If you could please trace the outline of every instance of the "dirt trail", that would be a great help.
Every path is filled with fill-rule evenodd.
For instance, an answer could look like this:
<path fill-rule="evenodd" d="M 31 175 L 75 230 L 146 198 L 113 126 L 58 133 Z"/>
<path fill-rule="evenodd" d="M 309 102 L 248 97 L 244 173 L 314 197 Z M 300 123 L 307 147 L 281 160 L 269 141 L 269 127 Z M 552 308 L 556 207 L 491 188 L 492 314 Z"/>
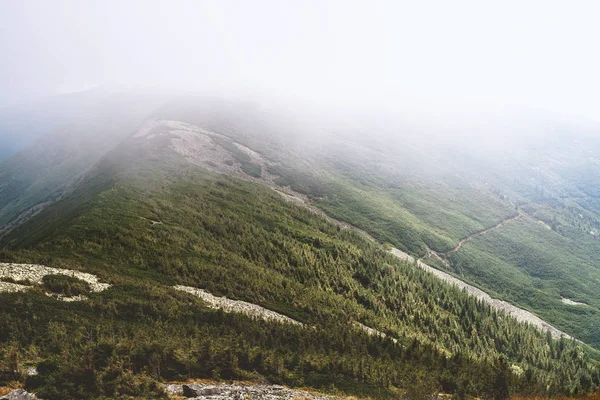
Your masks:
<path fill-rule="evenodd" d="M 430 254 L 441 261 L 449 268 L 452 266 L 447 257 L 447 256 L 461 249 L 464 244 L 493 230 L 497 229 L 501 227 L 507 222 L 518 219 L 523 217 L 540 224 L 544 225 L 548 229 L 552 229 L 549 225 L 544 222 L 533 217 L 519 210 L 518 214 L 505 218 L 495 225 L 487 228 L 483 230 L 472 234 L 460 240 L 455 248 L 444 252 L 438 252 L 428 249 L 429 254 Z"/>
<path fill-rule="evenodd" d="M 444 252 L 437 252 L 427 247 L 427 255 L 431 256 L 437 259 L 444 264 L 445 267 L 449 270 L 453 270 L 451 262 L 448 257 L 451 254 L 460 250 L 464 244 L 493 230 L 497 229 L 501 227 L 507 222 L 518 219 L 524 216 L 530 218 L 530 217 L 519 212 L 518 214 L 505 218 L 496 224 L 481 231 L 472 234 L 462 239 L 458 242 L 457 246 L 452 249 L 448 250 Z"/>
<path fill-rule="evenodd" d="M 521 211 L 523 216 L 528 219 L 539 224 L 543 225 L 546 229 L 551 230 L 552 230 L 552 227 L 547 223 L 541 220 L 536 218 L 533 216 Z"/>
<path fill-rule="evenodd" d="M 478 232 L 472 234 L 460 240 L 456 247 L 448 251 L 443 253 L 444 255 L 448 255 L 461 249 L 462 245 L 466 243 L 477 237 L 478 237 L 498 228 L 502 227 L 505 223 L 522 217 L 521 213 L 508 217 L 504 219 L 495 225 Z"/>

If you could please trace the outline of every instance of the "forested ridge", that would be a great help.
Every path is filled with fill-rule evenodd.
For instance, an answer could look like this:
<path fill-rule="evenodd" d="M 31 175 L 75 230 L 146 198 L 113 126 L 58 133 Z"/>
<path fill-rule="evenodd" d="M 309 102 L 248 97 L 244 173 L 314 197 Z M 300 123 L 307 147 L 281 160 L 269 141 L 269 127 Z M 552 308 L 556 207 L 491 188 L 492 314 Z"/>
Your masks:
<path fill-rule="evenodd" d="M 570 340 L 552 340 L 548 335 L 491 310 L 489 306 L 444 283 L 411 264 L 389 255 L 384 247 L 281 198 L 274 190 L 252 183 L 213 174 L 185 163 L 174 155 L 154 154 L 151 149 L 122 149 L 123 154 L 108 156 L 73 193 L 45 210 L 0 241 L 0 262 L 36 263 L 94 273 L 113 286 L 83 302 L 64 303 L 48 297 L 37 288 L 25 293 L 2 294 L 0 303 L 1 385 L 16 379 L 45 399 L 69 399 L 164 396 L 160 383 L 191 378 L 268 380 L 293 386 L 310 386 L 334 392 L 388 398 L 399 395 L 397 389 L 420 389 L 456 394 L 460 398 L 471 396 L 503 398 L 510 394 L 571 395 L 592 391 L 600 385 L 596 353 L 584 345 Z M 214 294 L 251 302 L 296 319 L 307 327 L 274 323 L 208 309 L 198 298 L 173 290 L 175 284 L 204 288 Z M 356 321 L 385 333 L 387 338 L 368 335 L 354 325 Z M 27 377 L 22 373 L 27 365 L 37 365 L 39 375 Z"/>
<path fill-rule="evenodd" d="M 499 161 L 485 152 L 469 151 L 458 142 L 441 153 L 434 138 L 411 141 L 409 133 L 384 127 L 356 129 L 341 132 L 338 137 L 308 137 L 302 145 L 295 143 L 293 135 L 285 135 L 270 127 L 268 118 L 227 118 L 239 110 L 223 110 L 214 114 L 198 112 L 199 106 L 182 107 L 179 102 L 174 110 L 162 112 L 161 116 L 176 118 L 223 132 L 237 142 L 248 146 L 276 162 L 267 171 L 279 177 L 275 181 L 309 197 L 313 203 L 332 217 L 363 229 L 380 242 L 386 242 L 499 298 L 532 312 L 566 333 L 600 350 L 600 303 L 597 295 L 600 291 L 600 208 L 597 198 L 597 162 L 594 155 L 589 158 L 588 149 L 598 149 L 597 140 L 583 136 L 574 128 L 552 144 L 539 148 L 537 142 L 529 143 L 526 153 L 498 152 L 505 160 Z M 432 256 L 432 252 L 445 253 L 457 246 L 460 241 L 516 215 L 523 215 L 523 219 L 510 221 L 486 235 L 479 236 L 448 256 L 447 264 Z M 584 303 L 580 307 L 563 303 L 562 298 Z M 550 160 L 562 160 L 558 165 Z M 543 175 L 538 171 L 553 171 Z M 249 111 L 250 116 L 260 115 Z"/>

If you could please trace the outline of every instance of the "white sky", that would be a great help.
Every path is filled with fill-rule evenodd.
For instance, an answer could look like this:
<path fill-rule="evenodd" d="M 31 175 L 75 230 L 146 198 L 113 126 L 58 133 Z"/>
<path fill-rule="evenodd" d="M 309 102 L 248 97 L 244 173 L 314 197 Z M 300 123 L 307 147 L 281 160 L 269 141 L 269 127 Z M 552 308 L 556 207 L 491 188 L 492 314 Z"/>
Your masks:
<path fill-rule="evenodd" d="M 20 102 L 35 96 L 79 90 L 101 84 L 174 84 L 229 91 L 258 92 L 276 96 L 289 96 L 318 103 L 389 108 L 410 104 L 425 111 L 472 112 L 491 106 L 523 106 L 600 118 L 600 3 L 593 1 L 483 1 L 326 1 L 293 1 L 279 0 L 215 1 L 89 0 L 57 1 L 0 0 L 0 105 Z"/>

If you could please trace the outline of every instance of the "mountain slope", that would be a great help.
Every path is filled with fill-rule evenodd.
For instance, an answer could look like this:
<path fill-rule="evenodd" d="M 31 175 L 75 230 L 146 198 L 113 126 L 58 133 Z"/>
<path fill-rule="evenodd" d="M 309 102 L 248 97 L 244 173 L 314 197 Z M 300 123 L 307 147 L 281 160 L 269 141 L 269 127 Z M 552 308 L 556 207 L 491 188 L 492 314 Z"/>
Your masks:
<path fill-rule="evenodd" d="M 347 124 L 315 118 L 308 122 L 273 115 L 272 111 L 251 105 L 241 107 L 228 103 L 209 103 L 187 98 L 174 102 L 157 112 L 157 116 L 185 121 L 228 137 L 238 144 L 249 147 L 270 161 L 264 168 L 275 184 L 288 187 L 306 196 L 329 215 L 363 229 L 381 242 L 387 242 L 494 295 L 535 313 L 565 332 L 596 347 L 600 347 L 600 310 L 596 305 L 600 291 L 600 256 L 597 250 L 600 215 L 594 199 L 586 191 L 593 194 L 593 177 L 598 172 L 597 141 L 593 135 L 595 127 L 564 121 L 525 121 L 506 126 L 487 125 L 481 129 L 513 129 L 502 142 L 457 133 L 444 138 L 444 127 L 435 127 L 434 131 L 407 126 L 397 128 L 398 124 Z M 512 234 L 520 238 L 521 244 L 516 248 L 509 237 L 498 235 L 483 236 L 461 251 L 450 254 L 460 241 L 518 215 L 536 223 L 509 223 L 502 229 L 518 227 Z M 494 238 L 476 260 L 464 252 L 487 238 Z M 517 257 L 499 262 L 503 249 L 512 249 Z M 544 260 L 563 253 L 561 266 Z M 585 303 L 588 307 L 576 307 L 564 303 L 564 299 Z M 554 228 L 554 235 L 543 231 L 542 223 Z M 558 268 L 567 279 L 551 278 Z M 541 235 L 549 239 L 541 242 L 535 238 Z M 520 130 L 534 133 L 520 135 Z"/>
<path fill-rule="evenodd" d="M 53 105 L 53 109 L 62 106 L 68 110 L 60 123 L 50 125 L 48 132 L 31 145 L 0 163 L 0 235 L 22 222 L 59 198 L 103 156 L 118 143 L 131 135 L 152 110 L 165 100 L 156 98 L 153 93 L 120 93 L 93 92 L 75 95 Z M 18 136 L 20 131 L 13 127 L 10 135 Z"/>
<path fill-rule="evenodd" d="M 311 121 L 252 104 L 183 96 L 172 102 L 162 96 L 132 94 L 108 99 L 103 113 L 97 110 L 0 164 L 0 262 L 33 263 L 94 273 L 113 287 L 101 293 L 90 293 L 88 301 L 64 304 L 46 296 L 37 285 L 20 293 L 2 294 L 2 318 L 9 322 L 0 331 L 2 380 L 23 379 L 13 368 L 37 364 L 40 374 L 25 381 L 46 398 L 92 398 L 125 395 L 162 396 L 158 382 L 195 377 L 254 379 L 341 390 L 346 393 L 387 397 L 411 386 L 483 397 L 504 389 L 523 394 L 575 394 L 598 387 L 597 350 L 565 339 L 558 340 L 495 312 L 486 305 L 387 252 L 387 242 L 496 296 L 530 310 L 572 336 L 598 348 L 598 261 L 595 199 L 581 189 L 562 167 L 550 167 L 545 160 L 563 158 L 559 166 L 575 158 L 554 147 L 533 154 L 538 167 L 553 171 L 541 178 L 516 153 L 503 163 L 491 156 L 482 161 L 472 151 L 380 126 L 357 126 L 316 116 Z M 244 301 L 299 322 L 305 326 L 285 326 L 210 309 L 198 298 L 175 291 L 176 284 Z M 3 282 L 5 287 L 28 282 Z"/>
<path fill-rule="evenodd" d="M 123 394 L 161 396 L 157 381 L 204 377 L 269 380 L 294 385 L 335 388 L 350 393 L 391 397 L 390 385 L 406 389 L 415 382 L 432 390 L 489 396 L 506 387 L 515 393 L 574 393 L 590 390 L 600 384 L 598 372 L 580 344 L 565 340 L 555 341 L 536 329 L 496 314 L 486 305 L 387 253 L 385 249 L 353 230 L 347 230 L 290 201 L 249 174 L 245 180 L 208 171 L 192 164 L 173 146 L 189 130 L 177 129 L 180 133 L 135 135 L 107 154 L 71 192 L 8 234 L 2 241 L 0 255 L 4 261 L 36 263 L 91 272 L 113 286 L 81 303 L 62 303 L 37 291 L 2 295 L 1 354 L 18 354 L 19 363 L 38 363 L 38 375 L 27 379 L 27 386 L 46 398 L 77 398 L 116 397 Z M 215 294 L 254 303 L 302 322 L 306 327 L 254 320 L 246 316 L 210 310 L 194 297 L 172 289 L 177 284 L 201 288 Z M 207 134 L 216 154 L 226 154 L 236 173 L 243 173 L 240 154 L 219 136 L 204 133 L 195 138 L 203 143 Z M 386 334 L 386 338 L 366 333 L 354 323 L 360 323 Z"/>

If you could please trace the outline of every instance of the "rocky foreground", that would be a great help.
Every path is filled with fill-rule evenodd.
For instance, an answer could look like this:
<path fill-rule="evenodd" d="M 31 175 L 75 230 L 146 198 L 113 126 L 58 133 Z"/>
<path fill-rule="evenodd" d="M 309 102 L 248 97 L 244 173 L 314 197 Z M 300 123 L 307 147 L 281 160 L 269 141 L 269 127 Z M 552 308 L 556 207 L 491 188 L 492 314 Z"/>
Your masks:
<path fill-rule="evenodd" d="M 277 385 L 259 384 L 250 384 L 238 383 L 234 384 L 216 383 L 188 383 L 186 384 L 168 384 L 165 389 L 167 394 L 172 398 L 177 399 L 218 400 L 344 400 L 340 397 L 317 394 L 302 390 L 296 390 Z M 40 400 L 34 394 L 21 389 L 16 389 L 1 397 L 0 400 Z"/>
<path fill-rule="evenodd" d="M 26 391 L 22 389 L 16 389 L 1 397 L 0 396 L 0 400 L 40 400 L 33 394 Z"/>
<path fill-rule="evenodd" d="M 186 384 L 169 384 L 166 389 L 168 394 L 176 398 L 184 398 L 200 400 L 227 400 L 231 399 L 236 400 L 340 400 L 343 398 L 332 396 L 314 394 L 306 391 L 292 389 L 277 385 L 248 385 L 240 383 L 232 384 L 216 384 L 194 383 Z"/>

